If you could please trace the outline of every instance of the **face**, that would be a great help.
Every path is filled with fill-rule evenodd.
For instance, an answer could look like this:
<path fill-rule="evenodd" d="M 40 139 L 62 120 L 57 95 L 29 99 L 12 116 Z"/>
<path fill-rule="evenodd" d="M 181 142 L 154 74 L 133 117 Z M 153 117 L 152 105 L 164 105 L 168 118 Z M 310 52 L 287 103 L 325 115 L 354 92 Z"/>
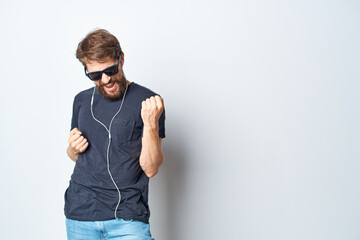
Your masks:
<path fill-rule="evenodd" d="M 122 55 L 122 60 L 119 66 L 119 72 L 115 75 L 109 76 L 104 73 L 103 72 L 102 77 L 99 81 L 94 81 L 98 90 L 102 96 L 108 99 L 113 101 L 118 100 L 122 98 L 126 87 L 126 79 L 122 69 L 123 57 Z M 111 59 L 104 63 L 98 62 L 91 62 L 86 64 L 86 68 L 88 72 L 101 71 L 109 67 L 118 63 L 118 60 Z"/>

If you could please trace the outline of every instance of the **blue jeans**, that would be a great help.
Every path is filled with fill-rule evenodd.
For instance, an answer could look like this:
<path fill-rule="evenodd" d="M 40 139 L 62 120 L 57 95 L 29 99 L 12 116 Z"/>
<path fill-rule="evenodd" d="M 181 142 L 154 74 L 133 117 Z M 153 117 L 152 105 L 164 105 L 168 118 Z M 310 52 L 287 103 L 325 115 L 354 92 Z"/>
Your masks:
<path fill-rule="evenodd" d="M 150 232 L 150 228 L 148 223 L 132 220 L 116 219 L 104 221 L 82 221 L 74 220 L 66 218 L 67 240 L 104 240 L 108 239 L 115 240 L 154 240 L 151 236 Z"/>

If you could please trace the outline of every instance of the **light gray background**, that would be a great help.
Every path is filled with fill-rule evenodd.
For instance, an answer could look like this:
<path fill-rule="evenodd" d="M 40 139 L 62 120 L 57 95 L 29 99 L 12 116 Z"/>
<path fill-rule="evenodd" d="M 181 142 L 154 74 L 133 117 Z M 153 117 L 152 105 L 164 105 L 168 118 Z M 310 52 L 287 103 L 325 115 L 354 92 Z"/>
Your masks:
<path fill-rule="evenodd" d="M 70 125 L 72 102 L 76 93 L 93 85 L 84 75 L 82 66 L 75 58 L 76 45 L 91 30 L 98 27 L 105 28 L 118 37 L 125 53 L 125 73 L 128 79 L 153 89 L 164 97 L 167 111 L 167 138 L 163 141 L 166 160 L 159 173 L 150 183 L 151 229 L 156 240 L 240 239 L 249 240 L 327 239 L 351 240 L 360 239 L 359 137 L 360 37 L 360 2 L 355 0 L 279 1 L 185 1 L 22 1 L 0 1 L 0 70 L 1 92 L 0 145 L 1 161 L 0 190 L 0 229 L 4 239 L 65 239 L 63 198 L 74 164 L 65 153 Z"/>

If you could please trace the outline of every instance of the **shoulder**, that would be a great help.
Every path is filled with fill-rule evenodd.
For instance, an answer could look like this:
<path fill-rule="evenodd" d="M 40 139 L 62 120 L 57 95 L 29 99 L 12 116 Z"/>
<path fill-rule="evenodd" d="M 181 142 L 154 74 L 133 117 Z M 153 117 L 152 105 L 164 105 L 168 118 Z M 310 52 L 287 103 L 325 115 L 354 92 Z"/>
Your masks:
<path fill-rule="evenodd" d="M 128 86 L 130 87 L 129 90 L 130 90 L 129 93 L 139 100 L 143 101 L 144 100 L 152 96 L 158 95 L 160 95 L 156 93 L 148 88 L 145 87 L 141 85 L 134 82 L 133 82 Z"/>
<path fill-rule="evenodd" d="M 85 99 L 88 100 L 91 98 L 93 92 L 93 88 L 95 87 L 91 87 L 91 88 L 84 90 L 80 92 L 74 97 L 74 101 L 77 102 L 81 102 L 85 100 Z"/>

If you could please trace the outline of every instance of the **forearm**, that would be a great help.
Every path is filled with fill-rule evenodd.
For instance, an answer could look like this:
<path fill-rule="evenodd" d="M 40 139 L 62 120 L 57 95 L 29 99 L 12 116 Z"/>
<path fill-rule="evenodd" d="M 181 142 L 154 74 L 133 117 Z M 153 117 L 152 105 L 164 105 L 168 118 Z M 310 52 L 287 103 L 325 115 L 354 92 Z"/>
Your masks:
<path fill-rule="evenodd" d="M 74 160 L 72 161 L 76 162 L 79 156 L 79 154 L 74 152 L 71 147 L 70 144 L 67 149 L 67 153 L 71 160 Z"/>
<path fill-rule="evenodd" d="M 164 160 L 164 155 L 162 151 L 161 143 L 161 139 L 159 136 L 159 128 L 156 123 L 154 126 L 144 125 L 142 141 L 142 148 L 140 158 L 140 165 L 147 176 L 150 178 L 156 175 L 160 167 Z"/>

